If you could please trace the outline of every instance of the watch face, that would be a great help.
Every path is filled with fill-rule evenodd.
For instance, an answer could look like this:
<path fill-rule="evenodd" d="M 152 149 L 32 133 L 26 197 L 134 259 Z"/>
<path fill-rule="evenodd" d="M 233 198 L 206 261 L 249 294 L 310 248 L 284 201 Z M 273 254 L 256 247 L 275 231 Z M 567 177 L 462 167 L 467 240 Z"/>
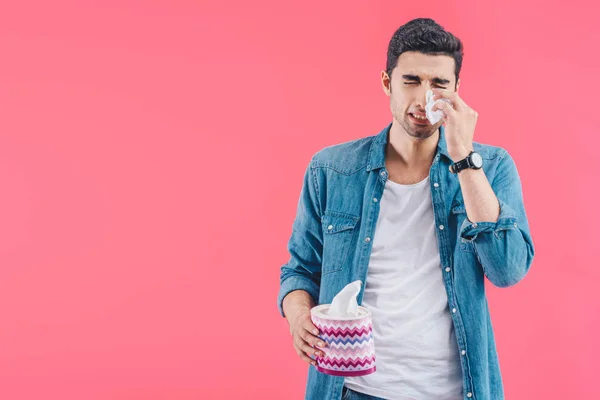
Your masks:
<path fill-rule="evenodd" d="M 470 160 L 471 162 L 475 168 L 481 168 L 483 165 L 483 160 L 480 154 L 475 152 L 472 152 Z"/>

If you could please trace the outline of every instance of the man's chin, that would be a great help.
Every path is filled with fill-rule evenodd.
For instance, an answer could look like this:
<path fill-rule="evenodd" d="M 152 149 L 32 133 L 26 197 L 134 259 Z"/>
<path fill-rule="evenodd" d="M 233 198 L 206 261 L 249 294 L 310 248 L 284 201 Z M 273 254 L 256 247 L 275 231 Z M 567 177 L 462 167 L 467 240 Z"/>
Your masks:
<path fill-rule="evenodd" d="M 410 125 L 410 129 L 407 130 L 408 134 L 413 137 L 420 139 L 426 139 L 430 137 L 435 133 L 438 128 L 431 125 Z"/>

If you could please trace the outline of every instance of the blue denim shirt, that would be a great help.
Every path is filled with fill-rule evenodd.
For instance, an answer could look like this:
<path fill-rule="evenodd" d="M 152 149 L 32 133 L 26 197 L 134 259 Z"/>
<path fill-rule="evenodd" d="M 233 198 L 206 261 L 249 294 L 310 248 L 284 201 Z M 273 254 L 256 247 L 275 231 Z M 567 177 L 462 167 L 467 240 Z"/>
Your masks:
<path fill-rule="evenodd" d="M 456 309 L 452 316 L 461 358 L 463 393 L 465 399 L 491 400 L 504 399 L 502 382 L 484 284 L 484 277 L 497 287 L 508 287 L 520 281 L 528 271 L 535 254 L 523 202 L 520 178 L 513 160 L 505 149 L 474 142 L 474 148 L 484 159 L 483 169 L 499 201 L 500 213 L 498 221 L 474 223 L 468 220 L 458 178 L 448 168 L 452 162 L 447 151 L 443 127 L 441 127 L 437 150 L 429 174 L 443 279 L 450 309 Z M 305 289 L 319 305 L 329 302 L 348 283 L 359 279 L 365 282 L 379 209 L 379 203 L 388 175 L 385 164 L 385 151 L 391 124 L 376 135 L 324 148 L 313 156 L 306 171 L 288 248 L 291 258 L 281 269 L 281 284 L 278 299 L 279 312 L 283 315 L 282 302 L 288 292 Z M 341 398 L 344 378 L 326 375 L 309 366 L 306 399 L 325 400 Z M 361 289 L 357 302 L 362 303 L 363 293 Z"/>

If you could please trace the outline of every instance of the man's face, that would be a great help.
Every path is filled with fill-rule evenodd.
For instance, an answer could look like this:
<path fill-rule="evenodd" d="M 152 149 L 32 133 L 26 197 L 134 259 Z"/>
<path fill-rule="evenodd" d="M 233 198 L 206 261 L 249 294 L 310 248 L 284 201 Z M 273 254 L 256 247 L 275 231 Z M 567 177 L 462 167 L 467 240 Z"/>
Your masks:
<path fill-rule="evenodd" d="M 392 72 L 391 83 L 387 73 L 382 72 L 382 82 L 385 92 L 390 98 L 390 106 L 393 117 L 412 138 L 425 139 L 434 134 L 443 123 L 443 119 L 433 126 L 425 116 L 426 94 L 427 90 L 434 88 L 440 88 L 455 91 L 455 62 L 452 57 L 444 55 L 428 55 L 412 51 L 401 54 L 398 60 L 397 65 Z"/>

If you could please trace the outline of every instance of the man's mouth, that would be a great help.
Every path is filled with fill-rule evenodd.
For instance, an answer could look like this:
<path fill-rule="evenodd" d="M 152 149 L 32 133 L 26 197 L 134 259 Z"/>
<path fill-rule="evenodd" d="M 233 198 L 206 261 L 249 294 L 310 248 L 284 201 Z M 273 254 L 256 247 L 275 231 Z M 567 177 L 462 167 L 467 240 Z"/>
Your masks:
<path fill-rule="evenodd" d="M 413 122 L 420 125 L 429 125 L 430 123 L 428 119 L 426 118 L 425 114 L 421 114 L 409 113 L 409 115 Z"/>

